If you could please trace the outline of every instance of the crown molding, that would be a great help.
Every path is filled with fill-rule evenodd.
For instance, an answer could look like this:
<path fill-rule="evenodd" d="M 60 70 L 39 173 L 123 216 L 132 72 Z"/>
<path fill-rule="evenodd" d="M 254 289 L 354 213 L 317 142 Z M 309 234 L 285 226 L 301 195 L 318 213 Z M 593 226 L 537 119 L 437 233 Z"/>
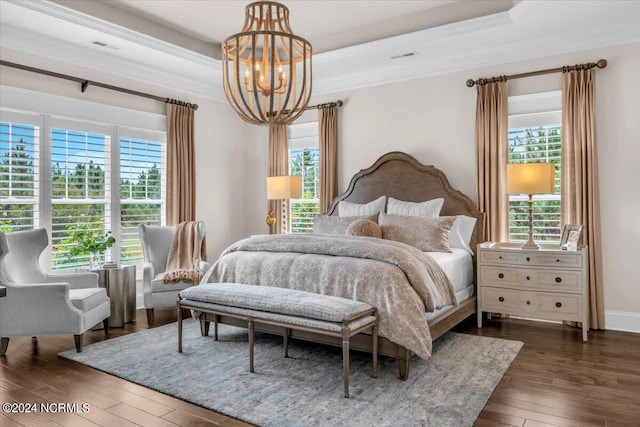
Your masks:
<path fill-rule="evenodd" d="M 60 4 L 45 0 L 2 0 L 15 5 L 51 16 L 72 23 L 88 28 L 141 45 L 154 50 L 201 65 L 215 69 L 220 68 L 220 61 L 210 57 L 147 35 L 66 7 Z"/>
<path fill-rule="evenodd" d="M 214 81 L 223 79 L 221 71 L 211 70 L 209 81 L 198 77 L 187 77 L 186 73 L 178 74 L 145 65 L 141 63 L 111 55 L 106 56 L 89 48 L 58 40 L 53 40 L 34 33 L 30 33 L 16 27 L 4 24 L 0 29 L 0 47 L 14 50 L 60 62 L 63 57 L 63 62 L 96 71 L 155 85 L 184 93 L 215 100 L 222 101 L 226 99 L 221 85 L 216 85 Z"/>

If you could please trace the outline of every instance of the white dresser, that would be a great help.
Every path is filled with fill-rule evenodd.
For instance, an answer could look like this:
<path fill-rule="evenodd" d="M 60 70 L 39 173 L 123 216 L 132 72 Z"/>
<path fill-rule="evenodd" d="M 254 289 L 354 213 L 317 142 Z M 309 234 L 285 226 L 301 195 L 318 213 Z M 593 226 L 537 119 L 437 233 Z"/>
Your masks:
<path fill-rule="evenodd" d="M 566 320 L 583 322 L 583 340 L 587 342 L 588 322 L 588 249 L 584 247 L 576 251 L 568 251 L 553 247 L 536 250 L 526 250 L 512 244 L 497 244 L 489 249 L 478 246 L 478 282 L 477 291 L 478 311 L 478 327 L 482 328 L 482 312 L 501 313 L 545 320 Z"/>

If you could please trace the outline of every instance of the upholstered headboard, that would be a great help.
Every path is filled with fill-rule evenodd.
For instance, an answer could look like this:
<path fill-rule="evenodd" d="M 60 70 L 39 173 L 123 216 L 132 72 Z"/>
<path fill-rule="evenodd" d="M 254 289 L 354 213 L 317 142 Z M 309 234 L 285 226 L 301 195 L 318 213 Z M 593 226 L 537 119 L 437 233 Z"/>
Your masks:
<path fill-rule="evenodd" d="M 477 243 L 484 241 L 483 231 L 484 225 L 484 214 L 480 212 L 470 198 L 461 192 L 452 188 L 445 174 L 440 170 L 431 165 L 424 165 L 410 155 L 402 152 L 391 152 L 382 156 L 370 167 L 359 172 L 351 179 L 348 189 L 334 199 L 326 214 L 337 215 L 337 206 L 340 201 L 348 201 L 354 203 L 366 203 L 376 199 L 381 196 L 389 196 L 403 201 L 420 202 L 436 198 L 444 198 L 444 202 L 440 216 L 465 215 L 477 218 L 476 226 L 471 239 L 470 246 L 475 252 Z"/>

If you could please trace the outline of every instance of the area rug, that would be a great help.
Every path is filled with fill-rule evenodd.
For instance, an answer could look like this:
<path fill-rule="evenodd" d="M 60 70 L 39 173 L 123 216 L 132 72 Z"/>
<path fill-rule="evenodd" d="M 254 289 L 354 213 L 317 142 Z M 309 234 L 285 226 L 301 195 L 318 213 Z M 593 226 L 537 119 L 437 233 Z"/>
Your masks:
<path fill-rule="evenodd" d="M 81 354 L 69 349 L 59 355 L 158 391 L 259 426 L 456 426 L 471 426 L 522 346 L 521 342 L 449 332 L 435 342 L 431 361 L 413 358 L 409 379 L 403 382 L 397 378 L 397 365 L 393 358 L 381 357 L 379 378 L 371 378 L 371 356 L 352 350 L 350 366 L 350 399 L 343 398 L 342 359 L 341 349 L 291 339 L 288 359 L 283 358 L 282 337 L 256 333 L 255 373 L 248 373 L 248 343 L 245 329 L 220 324 L 219 343 L 211 337 L 201 337 L 198 323 L 190 319 L 184 323 L 183 354 L 177 352 L 177 323 L 170 324 L 86 346 Z"/>

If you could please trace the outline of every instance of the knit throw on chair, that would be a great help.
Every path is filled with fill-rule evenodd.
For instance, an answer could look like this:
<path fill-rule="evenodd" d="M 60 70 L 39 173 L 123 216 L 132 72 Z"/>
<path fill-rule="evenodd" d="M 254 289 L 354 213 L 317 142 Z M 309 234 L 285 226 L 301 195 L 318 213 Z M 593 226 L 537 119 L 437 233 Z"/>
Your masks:
<path fill-rule="evenodd" d="M 189 282 L 187 283 L 198 284 L 202 278 L 203 274 L 199 267 L 199 261 L 206 256 L 203 249 L 204 241 L 200 245 L 198 232 L 200 221 L 186 221 L 177 225 L 176 230 L 169 253 L 167 260 L 167 264 L 163 278 L 163 283 Z"/>

